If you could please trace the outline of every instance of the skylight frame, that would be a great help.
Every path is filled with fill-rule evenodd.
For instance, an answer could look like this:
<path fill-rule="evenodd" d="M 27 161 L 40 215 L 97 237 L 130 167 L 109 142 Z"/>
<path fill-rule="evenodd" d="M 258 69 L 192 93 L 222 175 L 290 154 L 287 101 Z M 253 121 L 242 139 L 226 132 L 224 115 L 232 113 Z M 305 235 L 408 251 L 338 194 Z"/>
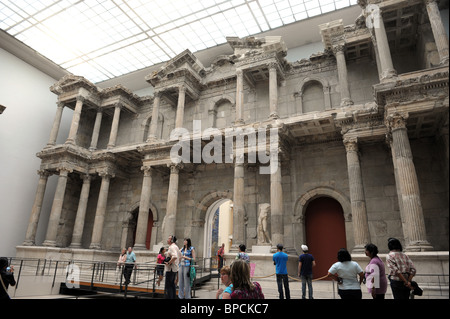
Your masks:
<path fill-rule="evenodd" d="M 0 0 L 0 28 L 72 73 L 83 76 L 95 83 L 103 81 L 156 64 L 167 61 L 186 49 L 195 52 L 226 43 L 226 36 L 248 37 L 305 19 L 356 4 L 356 0 L 193 0 L 187 2 L 183 0 L 47 0 Z"/>

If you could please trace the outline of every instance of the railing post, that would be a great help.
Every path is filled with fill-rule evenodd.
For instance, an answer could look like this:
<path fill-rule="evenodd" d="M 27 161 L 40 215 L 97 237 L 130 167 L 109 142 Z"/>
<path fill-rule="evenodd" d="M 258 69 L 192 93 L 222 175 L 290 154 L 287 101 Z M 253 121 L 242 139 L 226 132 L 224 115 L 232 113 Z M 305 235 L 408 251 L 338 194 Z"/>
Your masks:
<path fill-rule="evenodd" d="M 91 290 L 93 290 L 94 286 L 93 281 L 94 283 L 94 278 L 96 267 L 96 263 L 93 263 L 93 266 L 91 278 Z"/>
<path fill-rule="evenodd" d="M 20 263 L 19 273 L 17 279 L 15 287 L 16 291 L 19 285 L 19 282 L 21 274 L 23 263 L 23 258 Z"/>
<path fill-rule="evenodd" d="M 56 261 L 54 276 L 53 277 L 52 287 L 53 289 L 56 277 L 57 269 L 58 269 L 58 265 L 59 261 Z"/>

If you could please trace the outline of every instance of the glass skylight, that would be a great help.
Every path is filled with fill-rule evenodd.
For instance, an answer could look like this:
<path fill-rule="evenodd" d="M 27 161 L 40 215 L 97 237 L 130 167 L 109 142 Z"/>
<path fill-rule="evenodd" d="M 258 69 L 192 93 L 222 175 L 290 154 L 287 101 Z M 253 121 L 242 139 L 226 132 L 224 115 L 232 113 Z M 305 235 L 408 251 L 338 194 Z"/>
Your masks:
<path fill-rule="evenodd" d="M 225 43 L 227 36 L 245 37 L 256 34 L 311 17 L 356 4 L 357 0 L 172 0 L 7 0 L 0 0 L 0 28 L 73 74 L 81 75 L 96 83 L 169 60 L 186 49 L 194 52 Z"/>

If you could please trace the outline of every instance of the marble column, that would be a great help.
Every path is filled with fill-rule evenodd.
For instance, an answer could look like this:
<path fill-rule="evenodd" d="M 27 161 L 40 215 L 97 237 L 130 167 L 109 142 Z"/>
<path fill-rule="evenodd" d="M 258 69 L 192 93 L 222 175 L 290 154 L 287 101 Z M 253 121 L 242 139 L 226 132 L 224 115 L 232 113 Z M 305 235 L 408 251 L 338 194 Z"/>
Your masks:
<path fill-rule="evenodd" d="M 73 114 L 69 135 L 65 143 L 68 144 L 76 144 L 76 140 L 82 109 L 85 98 L 81 96 L 77 96 L 76 101 L 76 105 Z"/>
<path fill-rule="evenodd" d="M 405 238 L 407 242 L 406 251 L 423 251 L 432 250 L 433 248 L 427 240 L 423 211 L 420 196 L 419 186 L 408 136 L 406 125 L 408 114 L 400 113 L 388 115 L 387 119 L 392 136 L 393 155 L 396 157 L 392 160 L 396 161 L 398 182 L 403 206 L 405 223 L 406 223 Z"/>
<path fill-rule="evenodd" d="M 154 95 L 153 105 L 151 122 L 150 123 L 149 132 L 147 138 L 147 142 L 153 141 L 157 139 L 157 129 L 158 123 L 159 109 L 161 96 L 161 92 L 155 92 Z"/>
<path fill-rule="evenodd" d="M 101 249 L 101 242 L 106 211 L 108 195 L 109 191 L 110 179 L 115 176 L 110 173 L 106 172 L 100 172 L 99 174 L 102 178 L 97 205 L 92 234 L 91 240 L 90 249 Z"/>
<path fill-rule="evenodd" d="M 166 210 L 166 215 L 163 222 L 163 242 L 171 235 L 175 235 L 176 227 L 177 204 L 178 200 L 178 192 L 179 176 L 179 172 L 182 166 L 179 164 L 168 164 L 170 171 L 169 187 L 168 192 Z"/>
<path fill-rule="evenodd" d="M 388 41 L 382 16 L 381 10 L 377 11 L 379 12 L 375 12 L 369 17 L 373 20 L 372 25 L 373 25 L 376 39 L 376 45 L 381 66 L 381 80 L 388 79 L 396 76 L 397 74 L 395 69 L 394 69 L 391 55 Z"/>
<path fill-rule="evenodd" d="M 97 146 L 99 135 L 101 125 L 102 117 L 103 113 L 101 109 L 99 108 L 97 111 L 95 122 L 92 135 L 91 142 L 89 149 L 91 151 L 93 151 L 97 149 Z"/>
<path fill-rule="evenodd" d="M 362 178 L 358 148 L 357 138 L 346 138 L 344 135 L 344 143 L 346 150 L 349 183 L 351 206 L 353 228 L 355 245 L 352 253 L 359 253 L 363 254 L 365 249 L 364 248 L 366 244 L 370 243 L 370 235 L 368 223 L 366 205 Z"/>
<path fill-rule="evenodd" d="M 84 226 L 85 222 L 85 218 L 88 201 L 90 189 L 91 181 L 92 177 L 88 174 L 82 175 L 83 182 L 77 211 L 75 221 L 72 235 L 72 239 L 70 247 L 73 248 L 77 248 L 81 247 L 83 231 Z"/>
<path fill-rule="evenodd" d="M 175 128 L 181 128 L 183 127 L 184 119 L 185 97 L 186 91 L 186 87 L 182 85 L 179 88 L 179 93 L 178 97 L 177 110 L 176 115 Z"/>
<path fill-rule="evenodd" d="M 24 242 L 23 243 L 24 246 L 30 246 L 35 245 L 35 240 L 37 229 L 38 224 L 40 217 L 44 196 L 48 179 L 50 172 L 43 170 L 38 171 L 39 176 L 39 180 L 34 202 L 33 205 L 30 217 Z"/>
<path fill-rule="evenodd" d="M 277 72 L 277 67 L 276 63 L 270 63 L 269 66 L 269 108 L 270 112 L 269 117 L 274 119 L 279 118 L 278 113 L 278 93 Z"/>
<path fill-rule="evenodd" d="M 277 165 L 276 169 L 271 173 L 270 178 L 270 193 L 271 215 L 271 228 L 272 250 L 276 250 L 276 244 L 284 244 L 285 246 L 284 239 L 283 206 L 282 176 L 281 173 L 281 163 L 278 158 L 275 163 L 271 163 L 271 165 Z"/>
<path fill-rule="evenodd" d="M 237 252 L 239 244 L 245 244 L 245 218 L 244 195 L 244 165 L 243 160 L 235 160 L 234 173 L 234 179 L 233 202 L 233 229 L 232 250 Z"/>
<path fill-rule="evenodd" d="M 341 106 L 352 105 L 353 101 L 351 100 L 349 88 L 348 83 L 348 79 L 346 63 L 344 51 L 346 47 L 343 45 L 337 45 L 333 47 L 333 51 L 335 55 L 336 59 L 337 66 L 338 72 L 339 83 L 341 98 Z"/>
<path fill-rule="evenodd" d="M 237 69 L 236 72 L 237 79 L 236 84 L 236 113 L 235 124 L 244 124 L 243 107 L 244 109 L 244 89 L 243 70 L 241 69 Z"/>
<path fill-rule="evenodd" d="M 449 47 L 448 40 L 446 32 L 440 13 L 437 2 L 436 0 L 425 0 L 426 6 L 431 27 L 440 59 L 440 63 L 443 65 L 447 65 L 449 62 Z"/>
<path fill-rule="evenodd" d="M 111 148 L 115 147 L 116 142 L 117 138 L 119 125 L 120 115 L 122 105 L 119 103 L 115 105 L 115 107 L 114 114 L 112 124 L 110 135 L 110 138 L 108 143 L 107 148 Z"/>
<path fill-rule="evenodd" d="M 57 137 L 59 130 L 62 116 L 64 107 L 64 103 L 59 102 L 57 105 L 57 109 L 54 120 L 48 143 L 47 142 L 47 147 L 50 147 L 55 145 L 56 143 Z"/>
<path fill-rule="evenodd" d="M 146 249 L 146 242 L 148 223 L 149 214 L 150 206 L 151 188 L 152 184 L 152 168 L 148 166 L 144 166 L 140 169 L 144 171 L 144 173 L 140 201 L 139 212 L 137 222 L 136 235 L 135 240 L 135 244 L 134 248 L 137 250 L 142 250 Z"/>
<path fill-rule="evenodd" d="M 55 247 L 58 228 L 63 206 L 65 192 L 67 183 L 68 175 L 73 170 L 66 168 L 62 167 L 57 169 L 59 173 L 58 181 L 50 214 L 45 241 L 43 243 L 44 246 Z"/>

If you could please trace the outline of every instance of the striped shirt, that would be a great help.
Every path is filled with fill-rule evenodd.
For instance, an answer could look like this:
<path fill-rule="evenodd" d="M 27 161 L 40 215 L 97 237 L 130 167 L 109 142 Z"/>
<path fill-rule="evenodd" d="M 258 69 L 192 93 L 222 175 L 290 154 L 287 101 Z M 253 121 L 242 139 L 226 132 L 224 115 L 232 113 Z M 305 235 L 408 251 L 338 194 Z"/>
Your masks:
<path fill-rule="evenodd" d="M 416 275 L 416 270 L 414 264 L 408 256 L 402 252 L 396 251 L 390 251 L 386 258 L 386 263 L 389 270 L 389 274 L 393 280 L 402 280 L 398 276 L 398 274 L 408 274 L 412 276 Z"/>

